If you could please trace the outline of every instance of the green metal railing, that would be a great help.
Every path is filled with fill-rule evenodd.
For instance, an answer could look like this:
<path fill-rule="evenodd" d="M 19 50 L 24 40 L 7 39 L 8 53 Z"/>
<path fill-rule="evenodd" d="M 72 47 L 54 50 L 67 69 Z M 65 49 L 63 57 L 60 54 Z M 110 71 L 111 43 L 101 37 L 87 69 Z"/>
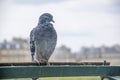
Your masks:
<path fill-rule="evenodd" d="M 64 63 L 56 63 L 56 66 L 55 63 L 50 63 L 53 65 L 45 65 L 45 63 L 39 66 L 35 65 L 38 63 L 26 63 L 26 64 L 25 66 L 25 62 L 21 67 L 19 63 L 16 63 L 16 66 L 15 63 L 7 63 L 5 66 L 5 63 L 1 63 L 0 66 L 0 79 L 4 79 L 17 78 L 26 78 L 41 77 L 62 77 L 77 76 L 102 76 L 101 79 L 103 79 L 103 77 L 107 78 L 111 80 L 119 80 L 114 78 L 113 77 L 116 76 L 120 76 L 120 66 L 111 66 L 105 65 L 107 66 L 101 65 L 97 65 L 97 66 L 92 64 L 92 66 L 89 62 L 89 65 L 78 65 L 82 63 L 77 63 L 77 65 L 75 65 L 75 63 L 70 64 L 69 62 L 67 65 L 64 65 Z M 27 64 L 29 66 L 26 66 Z M 63 65 L 58 65 L 61 64 Z M 8 66 L 11 65 L 13 66 Z M 111 77 L 109 76 L 113 76 Z M 68 65 L 69 64 L 71 65 Z"/>

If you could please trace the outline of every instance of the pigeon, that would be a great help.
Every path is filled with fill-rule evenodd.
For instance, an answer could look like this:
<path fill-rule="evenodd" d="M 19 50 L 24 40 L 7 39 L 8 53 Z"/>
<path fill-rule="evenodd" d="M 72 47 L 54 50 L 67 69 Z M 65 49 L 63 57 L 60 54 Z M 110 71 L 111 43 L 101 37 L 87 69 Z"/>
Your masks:
<path fill-rule="evenodd" d="M 49 63 L 48 62 L 48 61 L 54 50 L 56 46 L 57 40 L 57 34 L 55 29 L 54 28 L 52 23 L 50 22 L 54 22 L 53 17 L 50 13 L 43 13 L 39 18 L 38 24 L 35 28 L 34 27 L 30 33 L 30 49 L 31 53 L 32 61 L 43 62 Z M 32 80 L 37 80 L 37 78 L 33 78 Z"/>

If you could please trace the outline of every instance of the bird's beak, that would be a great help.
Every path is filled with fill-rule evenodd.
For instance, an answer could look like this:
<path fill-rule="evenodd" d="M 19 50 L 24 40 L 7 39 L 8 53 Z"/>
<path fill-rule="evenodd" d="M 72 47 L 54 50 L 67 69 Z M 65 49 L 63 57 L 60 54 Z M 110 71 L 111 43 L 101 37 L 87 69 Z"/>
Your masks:
<path fill-rule="evenodd" d="M 52 20 L 53 23 L 56 23 L 54 22 L 56 21 Z"/>

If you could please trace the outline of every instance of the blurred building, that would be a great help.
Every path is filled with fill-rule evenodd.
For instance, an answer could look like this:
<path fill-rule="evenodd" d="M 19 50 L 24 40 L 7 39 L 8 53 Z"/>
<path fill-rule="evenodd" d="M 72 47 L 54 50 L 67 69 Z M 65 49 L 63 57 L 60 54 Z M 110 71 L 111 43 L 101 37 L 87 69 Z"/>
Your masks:
<path fill-rule="evenodd" d="M 74 56 L 71 51 L 72 50 L 64 45 L 63 45 L 60 47 L 55 49 L 54 53 L 53 54 L 50 59 L 51 62 L 75 62 L 75 60 Z"/>
<path fill-rule="evenodd" d="M 113 65 L 120 65 L 120 45 L 114 45 L 110 47 L 107 46 L 93 47 L 94 46 L 90 47 L 82 47 L 79 53 L 76 54 L 78 58 L 79 55 L 79 61 L 91 61 L 89 62 L 94 61 L 92 62 L 98 61 L 102 61 L 106 60 L 112 63 L 110 64 Z"/>
<path fill-rule="evenodd" d="M 64 45 L 63 45 L 60 47 L 56 48 L 54 52 L 50 58 L 49 62 L 77 62 L 75 61 L 80 62 L 100 62 L 105 60 L 111 63 L 111 65 L 120 65 L 120 45 L 114 45 L 110 47 L 106 46 L 94 47 L 95 46 L 89 47 L 82 47 L 80 51 L 76 53 L 72 53 L 70 48 L 69 48 Z M 29 62 L 31 61 L 31 57 L 29 47 L 29 40 L 20 38 L 13 38 L 12 41 L 9 41 L 5 40 L 1 43 L 0 44 L 0 62 Z"/>
<path fill-rule="evenodd" d="M 20 38 L 13 38 L 12 41 L 9 41 L 5 40 L 1 43 L 0 44 L 0 62 L 29 62 L 31 61 L 31 57 L 29 47 L 29 40 Z M 71 49 L 63 45 L 63 46 L 60 47 L 55 49 L 54 53 L 53 54 L 50 59 L 51 62 L 72 62 L 76 60 L 73 58 L 73 54 L 71 53 Z"/>
<path fill-rule="evenodd" d="M 82 47 L 80 53 L 82 54 L 83 58 L 107 58 L 114 57 L 112 58 L 120 57 L 120 45 L 113 45 L 115 46 L 108 47 L 108 46 L 94 47 Z"/>
<path fill-rule="evenodd" d="M 30 56 L 29 47 L 28 40 L 20 38 L 13 38 L 13 40 L 8 42 L 7 40 L 4 40 L 3 43 L 0 43 L 0 62 L 26 62 L 30 61 Z"/>

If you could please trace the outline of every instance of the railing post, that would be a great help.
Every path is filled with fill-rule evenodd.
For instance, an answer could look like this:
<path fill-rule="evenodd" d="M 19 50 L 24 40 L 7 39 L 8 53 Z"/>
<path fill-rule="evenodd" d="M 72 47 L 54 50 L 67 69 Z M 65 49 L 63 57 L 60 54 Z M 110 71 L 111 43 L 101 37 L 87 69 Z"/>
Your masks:
<path fill-rule="evenodd" d="M 104 80 L 105 76 L 100 76 L 101 80 Z M 106 66 L 106 62 L 107 63 L 105 59 L 103 65 L 104 66 Z"/>
<path fill-rule="evenodd" d="M 109 76 L 101 76 L 101 80 L 104 80 L 106 78 L 110 80 L 120 80 L 120 79 L 117 79 L 113 77 Z M 107 63 L 105 59 L 104 61 L 104 66 L 106 66 L 106 62 Z"/>

